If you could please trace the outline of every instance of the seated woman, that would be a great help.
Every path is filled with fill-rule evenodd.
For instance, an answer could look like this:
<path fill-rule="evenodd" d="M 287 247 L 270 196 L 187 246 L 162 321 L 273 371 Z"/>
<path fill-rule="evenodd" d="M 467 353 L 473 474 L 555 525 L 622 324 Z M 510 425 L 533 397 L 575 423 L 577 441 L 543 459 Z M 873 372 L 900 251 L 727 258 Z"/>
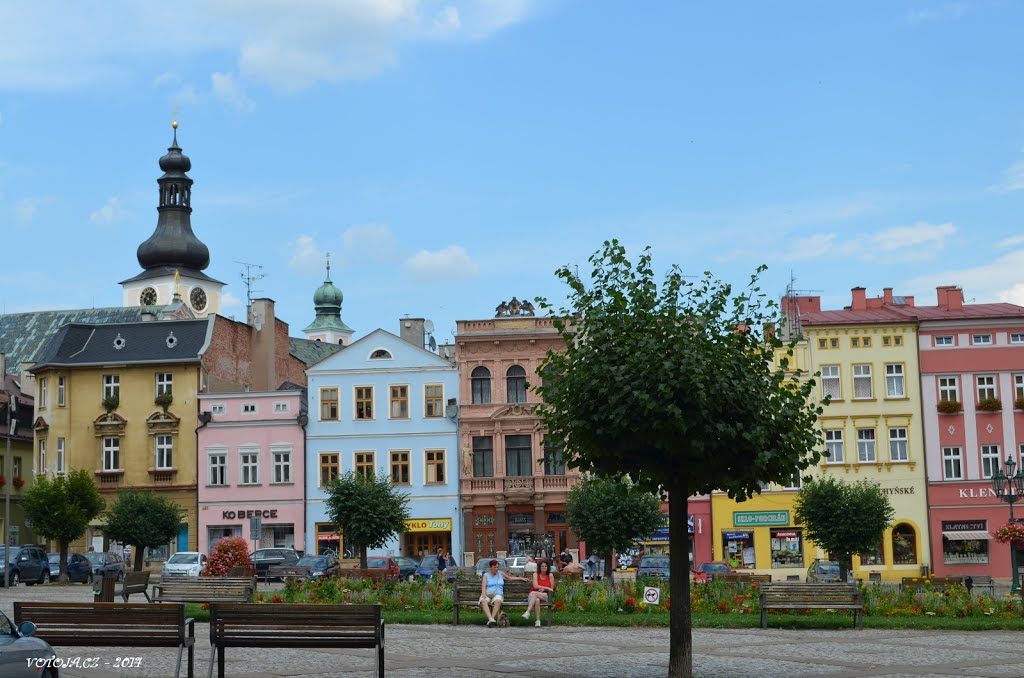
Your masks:
<path fill-rule="evenodd" d="M 481 590 L 480 604 L 482 609 L 488 618 L 487 626 L 492 627 L 496 626 L 503 600 L 504 586 L 504 581 L 530 581 L 526 578 L 510 576 L 498 569 L 499 565 L 498 560 L 492 559 L 489 563 L 489 570 L 483 574 Z"/>
<path fill-rule="evenodd" d="M 533 575 L 533 586 L 529 594 L 527 611 L 522 614 L 523 618 L 529 620 L 531 610 L 535 610 L 536 616 L 535 626 L 541 626 L 540 604 L 549 602 L 554 592 L 555 576 L 551 571 L 550 562 L 543 560 L 538 563 L 538 569 Z"/>

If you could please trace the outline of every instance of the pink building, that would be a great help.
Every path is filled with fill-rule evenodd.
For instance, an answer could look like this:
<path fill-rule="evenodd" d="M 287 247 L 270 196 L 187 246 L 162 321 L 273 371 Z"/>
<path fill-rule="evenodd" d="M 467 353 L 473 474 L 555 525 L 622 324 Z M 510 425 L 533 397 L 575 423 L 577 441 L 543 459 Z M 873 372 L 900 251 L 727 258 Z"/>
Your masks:
<path fill-rule="evenodd" d="M 1024 438 L 1024 312 L 1024 308 L 1010 304 L 964 304 L 962 290 L 956 287 L 939 287 L 937 306 L 915 308 L 919 318 L 919 346 L 923 418 L 925 427 L 929 512 L 933 569 L 938 576 L 988 575 L 1008 580 L 1011 574 L 1009 545 L 997 543 L 989 534 L 1009 520 L 1009 506 L 994 494 L 991 477 L 1010 458 L 1020 467 Z M 1017 506 L 1016 518 L 1024 518 L 1024 505 Z M 1024 551 L 1018 555 L 1018 562 L 1024 564 Z"/>
<path fill-rule="evenodd" d="M 200 426 L 198 433 L 198 512 L 199 550 L 206 554 L 218 539 L 228 536 L 240 536 L 250 541 L 251 549 L 273 547 L 289 547 L 305 552 L 304 525 L 304 456 L 306 413 L 305 389 L 286 382 L 279 390 L 270 392 L 204 393 L 199 396 Z M 254 516 L 259 518 L 260 530 L 254 539 L 251 529 Z"/>

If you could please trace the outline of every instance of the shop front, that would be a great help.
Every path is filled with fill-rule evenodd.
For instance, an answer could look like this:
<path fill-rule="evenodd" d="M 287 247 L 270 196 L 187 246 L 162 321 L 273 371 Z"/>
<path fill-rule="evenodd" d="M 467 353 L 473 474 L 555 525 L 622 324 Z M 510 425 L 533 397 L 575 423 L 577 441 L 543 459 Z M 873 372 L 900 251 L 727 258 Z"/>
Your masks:
<path fill-rule="evenodd" d="M 1011 560 L 1010 545 L 997 542 L 990 534 L 1009 521 L 1009 507 L 996 496 L 989 480 L 980 483 L 932 484 L 929 489 L 929 497 L 932 504 L 930 514 L 934 570 L 936 576 L 964 576 L 981 574 L 1008 580 L 1011 576 Z M 1024 564 L 1024 551 L 1017 551 L 1018 564 Z"/>
<path fill-rule="evenodd" d="M 768 511 L 733 511 L 730 523 L 720 528 L 720 543 L 716 549 L 716 560 L 725 560 L 736 570 L 769 573 L 777 580 L 802 580 L 803 571 L 806 567 L 806 549 L 803 529 L 792 523 L 792 512 L 788 510 L 772 510 Z"/>
<path fill-rule="evenodd" d="M 402 538 L 401 555 L 422 558 L 427 555 L 435 554 L 439 547 L 448 552 L 452 552 L 452 536 L 453 522 L 452 518 L 415 518 L 405 521 L 406 529 Z M 461 554 L 452 554 L 457 557 Z"/>
<path fill-rule="evenodd" d="M 200 508 L 200 550 L 204 553 L 209 553 L 211 548 L 221 539 L 227 537 L 241 537 L 249 542 L 252 548 L 292 548 L 300 552 L 304 552 L 305 544 L 301 528 L 303 517 L 302 504 L 282 504 L 267 506 L 245 504 L 243 505 L 213 505 Z M 258 540 L 250 533 L 254 518 L 259 518 L 260 532 Z"/>

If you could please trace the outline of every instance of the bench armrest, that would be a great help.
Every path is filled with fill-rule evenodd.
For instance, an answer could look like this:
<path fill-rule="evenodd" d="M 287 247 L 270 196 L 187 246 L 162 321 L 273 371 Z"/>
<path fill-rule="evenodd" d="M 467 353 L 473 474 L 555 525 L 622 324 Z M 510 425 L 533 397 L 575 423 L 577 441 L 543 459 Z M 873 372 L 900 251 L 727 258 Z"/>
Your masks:
<path fill-rule="evenodd" d="M 380 643 L 380 647 L 383 648 L 384 646 L 384 641 L 385 621 L 381 618 L 379 627 Z"/>

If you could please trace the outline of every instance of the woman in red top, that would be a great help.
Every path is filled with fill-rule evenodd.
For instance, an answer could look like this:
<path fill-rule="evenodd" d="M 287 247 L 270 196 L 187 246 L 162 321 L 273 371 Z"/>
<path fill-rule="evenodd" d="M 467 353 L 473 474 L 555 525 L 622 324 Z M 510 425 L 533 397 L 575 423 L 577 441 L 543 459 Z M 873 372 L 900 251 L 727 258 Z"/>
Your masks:
<path fill-rule="evenodd" d="M 533 584 L 529 594 L 527 611 L 522 616 L 529 621 L 531 609 L 535 610 L 536 616 L 535 626 L 541 626 L 540 613 L 540 604 L 549 602 L 554 592 L 555 577 L 551 570 L 550 562 L 541 559 L 538 563 L 538 569 L 533 575 Z"/>

